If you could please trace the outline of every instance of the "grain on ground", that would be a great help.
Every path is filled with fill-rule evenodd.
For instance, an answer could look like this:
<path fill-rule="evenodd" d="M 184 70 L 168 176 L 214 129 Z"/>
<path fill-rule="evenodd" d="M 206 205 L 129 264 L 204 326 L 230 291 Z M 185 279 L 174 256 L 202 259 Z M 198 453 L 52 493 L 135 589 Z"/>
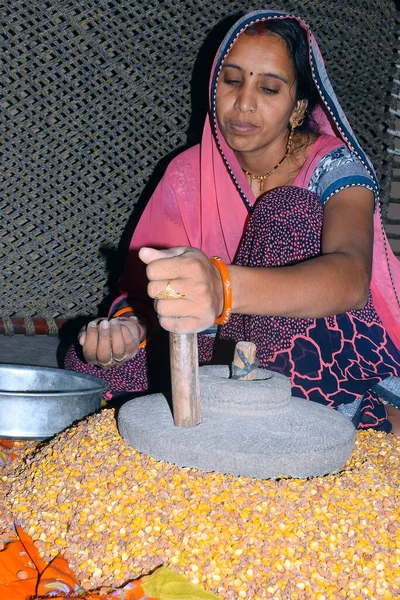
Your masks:
<path fill-rule="evenodd" d="M 60 434 L 35 450 L 27 449 L 25 456 L 1 474 L 3 488 L 0 543 L 9 537 L 14 518 L 31 535 L 44 558 L 48 561 L 59 552 L 65 553 L 71 567 L 85 586 L 120 585 L 165 564 L 224 599 L 327 600 L 331 598 L 387 600 L 400 597 L 400 485 L 399 462 L 400 440 L 391 435 L 371 431 L 358 434 L 353 455 L 340 473 L 313 479 L 254 480 L 249 478 L 202 472 L 156 461 L 135 451 L 118 435 L 113 410 L 106 409 Z"/>

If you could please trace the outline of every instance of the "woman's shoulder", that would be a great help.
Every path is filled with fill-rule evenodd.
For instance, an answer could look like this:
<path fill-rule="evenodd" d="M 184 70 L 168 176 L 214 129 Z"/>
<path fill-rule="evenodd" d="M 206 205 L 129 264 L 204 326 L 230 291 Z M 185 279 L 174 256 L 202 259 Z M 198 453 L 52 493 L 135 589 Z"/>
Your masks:
<path fill-rule="evenodd" d="M 343 141 L 336 137 L 326 134 L 322 134 L 316 141 L 310 157 L 311 160 L 308 166 L 308 176 L 305 187 L 319 195 L 323 204 L 339 190 L 354 186 L 362 186 L 372 190 L 375 188 L 372 176 L 366 167 L 359 158 Z"/>
<path fill-rule="evenodd" d="M 167 167 L 165 174 L 169 176 L 181 173 L 185 173 L 189 169 L 196 173 L 199 169 L 200 161 L 200 146 L 201 145 L 197 144 L 177 154 L 170 162 Z"/>
<path fill-rule="evenodd" d="M 314 159 L 314 166 L 312 178 L 315 179 L 324 172 L 344 167 L 346 165 L 351 165 L 351 169 L 355 168 L 368 175 L 368 170 L 356 153 L 347 146 L 345 142 L 337 137 L 327 134 L 323 134 L 318 137 L 310 154 L 312 159 Z"/>
<path fill-rule="evenodd" d="M 337 147 L 325 148 L 318 158 L 318 162 L 315 166 L 310 182 L 310 184 L 317 182 L 323 175 L 331 171 L 338 170 L 345 166 L 352 166 L 361 164 L 359 160 L 353 152 L 341 141 Z"/>
<path fill-rule="evenodd" d="M 163 197 L 174 197 L 176 201 L 183 203 L 188 202 L 191 197 L 192 201 L 198 197 L 200 188 L 200 149 L 199 145 L 195 145 L 181 152 L 174 157 L 168 165 L 160 183 L 160 187 Z"/>

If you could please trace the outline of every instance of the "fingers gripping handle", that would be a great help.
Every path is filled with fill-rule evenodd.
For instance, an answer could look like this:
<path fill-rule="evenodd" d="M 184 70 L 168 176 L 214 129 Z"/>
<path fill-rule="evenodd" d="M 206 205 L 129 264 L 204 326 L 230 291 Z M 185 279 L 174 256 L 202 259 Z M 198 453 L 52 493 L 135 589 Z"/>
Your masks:
<path fill-rule="evenodd" d="M 185 427 L 191 427 L 201 423 L 201 413 L 198 359 L 197 334 L 180 334 L 170 333 L 169 337 L 173 412 L 174 422 L 176 426 Z"/>

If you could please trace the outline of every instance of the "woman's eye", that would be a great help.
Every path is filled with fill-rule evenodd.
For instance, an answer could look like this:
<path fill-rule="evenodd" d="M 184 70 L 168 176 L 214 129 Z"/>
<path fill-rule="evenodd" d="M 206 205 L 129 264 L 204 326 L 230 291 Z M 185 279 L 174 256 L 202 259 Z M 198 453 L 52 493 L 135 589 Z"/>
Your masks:
<path fill-rule="evenodd" d="M 277 94 L 278 92 L 278 90 L 265 87 L 263 87 L 260 89 L 264 92 L 262 93 L 271 94 Z"/>
<path fill-rule="evenodd" d="M 241 81 L 236 79 L 233 79 L 225 78 L 224 81 L 227 85 L 231 85 L 235 86 L 240 85 Z"/>

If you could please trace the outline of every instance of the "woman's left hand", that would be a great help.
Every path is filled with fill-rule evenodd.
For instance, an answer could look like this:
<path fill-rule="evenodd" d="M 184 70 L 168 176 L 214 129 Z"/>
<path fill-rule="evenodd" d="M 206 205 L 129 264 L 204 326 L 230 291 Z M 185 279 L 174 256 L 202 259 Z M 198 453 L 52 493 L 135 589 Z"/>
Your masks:
<path fill-rule="evenodd" d="M 147 265 L 146 272 L 149 282 L 147 290 L 150 297 L 155 299 L 155 309 L 158 315 L 160 324 L 165 330 L 179 334 L 200 332 L 213 324 L 223 308 L 223 292 L 222 281 L 218 271 L 203 252 L 198 249 L 190 247 L 176 247 L 164 250 L 160 250 L 144 247 L 139 252 L 140 259 Z M 183 297 L 168 299 L 157 299 L 157 295 L 168 287 Z"/>

